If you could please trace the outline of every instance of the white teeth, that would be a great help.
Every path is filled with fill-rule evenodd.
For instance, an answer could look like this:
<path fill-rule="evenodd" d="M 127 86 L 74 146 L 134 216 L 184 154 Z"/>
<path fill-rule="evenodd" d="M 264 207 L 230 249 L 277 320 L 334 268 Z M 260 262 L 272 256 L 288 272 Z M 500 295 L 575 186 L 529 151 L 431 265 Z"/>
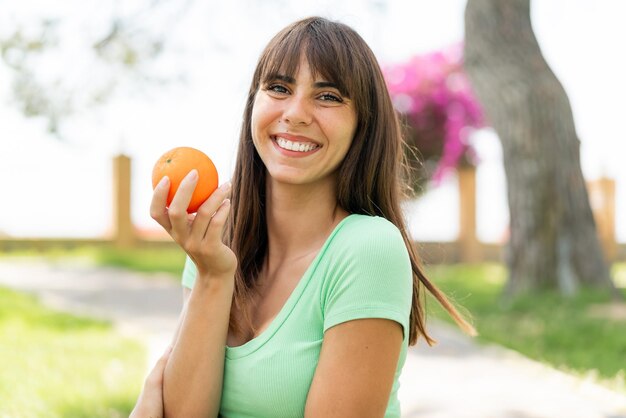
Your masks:
<path fill-rule="evenodd" d="M 300 152 L 307 152 L 319 147 L 315 144 L 311 143 L 293 142 L 277 136 L 276 141 L 281 148 L 293 151 Z"/>

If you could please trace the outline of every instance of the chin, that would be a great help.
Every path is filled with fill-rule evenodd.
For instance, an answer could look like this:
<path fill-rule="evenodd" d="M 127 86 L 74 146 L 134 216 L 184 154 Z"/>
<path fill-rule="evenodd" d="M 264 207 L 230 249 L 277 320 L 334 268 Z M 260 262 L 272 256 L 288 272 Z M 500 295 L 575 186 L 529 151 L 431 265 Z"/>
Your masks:
<path fill-rule="evenodd" d="M 275 182 L 287 184 L 297 185 L 309 183 L 311 181 L 310 176 L 306 173 L 299 170 L 290 170 L 281 169 L 277 170 L 268 170 L 268 179 Z"/>
<path fill-rule="evenodd" d="M 294 185 L 299 185 L 307 183 L 306 179 L 303 178 L 299 176 L 287 175 L 271 175 L 270 173 L 270 180 L 271 180 L 278 183 Z"/>

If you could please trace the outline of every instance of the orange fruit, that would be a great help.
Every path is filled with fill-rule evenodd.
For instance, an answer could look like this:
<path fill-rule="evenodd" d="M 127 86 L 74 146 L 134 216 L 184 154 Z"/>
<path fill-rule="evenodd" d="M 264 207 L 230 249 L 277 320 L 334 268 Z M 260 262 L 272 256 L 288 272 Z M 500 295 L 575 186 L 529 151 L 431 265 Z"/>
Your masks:
<path fill-rule="evenodd" d="M 198 179 L 197 184 L 192 196 L 187 212 L 192 213 L 196 212 L 200 206 L 214 191 L 218 185 L 218 174 L 215 166 L 210 158 L 203 152 L 194 148 L 188 147 L 177 147 L 163 154 L 156 163 L 153 169 L 152 176 L 153 190 L 164 176 L 168 176 L 170 181 L 170 187 L 167 200 L 168 208 L 181 182 L 188 173 L 193 169 L 198 170 Z"/>

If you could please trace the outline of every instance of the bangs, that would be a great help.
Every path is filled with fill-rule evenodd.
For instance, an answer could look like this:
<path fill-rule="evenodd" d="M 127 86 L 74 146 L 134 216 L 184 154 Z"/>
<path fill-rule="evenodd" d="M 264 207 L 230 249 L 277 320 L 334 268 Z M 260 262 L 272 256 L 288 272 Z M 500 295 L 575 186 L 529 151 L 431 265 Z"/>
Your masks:
<path fill-rule="evenodd" d="M 274 38 L 265 51 L 260 62 L 260 83 L 264 84 L 280 75 L 295 78 L 299 65 L 301 57 L 304 57 L 309 65 L 313 77 L 335 84 L 342 95 L 349 98 L 354 97 L 355 87 L 359 82 L 355 76 L 354 61 L 349 49 L 351 42 L 348 36 L 340 31 L 327 31 L 323 26 L 331 22 L 313 20 L 303 22 L 298 26 L 288 27 Z"/>

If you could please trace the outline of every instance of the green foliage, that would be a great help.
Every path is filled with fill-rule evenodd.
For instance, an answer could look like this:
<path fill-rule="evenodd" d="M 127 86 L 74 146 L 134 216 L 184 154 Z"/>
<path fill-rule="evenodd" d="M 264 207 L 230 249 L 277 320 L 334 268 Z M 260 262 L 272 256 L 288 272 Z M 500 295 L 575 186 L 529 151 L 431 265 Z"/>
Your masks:
<path fill-rule="evenodd" d="M 594 308 L 605 306 L 611 302 L 610 293 L 587 288 L 574 297 L 568 298 L 553 292 L 525 296 L 506 302 L 500 297 L 506 278 L 506 269 L 500 265 L 474 265 L 432 266 L 428 271 L 433 281 L 459 304 L 470 312 L 479 333 L 479 341 L 496 343 L 517 351 L 531 358 L 571 372 L 582 374 L 592 373 L 617 385 L 623 385 L 626 351 L 626 320 L 594 315 Z M 434 300 L 429 300 L 430 313 L 447 321 L 451 321 Z M 621 290 L 626 298 L 626 289 Z"/>
<path fill-rule="evenodd" d="M 168 26 L 168 32 L 175 29 L 172 23 L 182 18 L 188 7 L 185 1 L 181 5 L 163 4 L 156 2 L 137 2 L 123 13 L 116 9 L 99 9 L 96 2 L 92 2 L 92 7 L 87 6 L 71 13 L 62 8 L 52 8 L 43 14 L 28 12 L 28 8 L 18 7 L 0 17 L 0 69 L 7 71 L 3 80 L 11 90 L 10 102 L 19 108 L 25 116 L 42 118 L 48 122 L 48 132 L 62 138 L 62 124 L 71 116 L 87 112 L 105 104 L 120 95 L 126 97 L 149 93 L 149 89 L 159 88 L 180 81 L 180 77 L 185 73 L 183 65 L 158 65 L 163 55 L 171 55 L 174 50 L 167 42 L 168 37 L 162 28 Z M 72 70 L 68 69 L 64 62 L 72 62 Z M 155 19 L 161 20 L 161 24 L 155 24 Z"/>
<path fill-rule="evenodd" d="M 71 417 L 75 418 L 127 417 L 135 402 L 142 383 L 145 363 L 145 350 L 139 342 L 118 335 L 108 323 L 61 313 L 45 308 L 32 297 L 2 288 L 0 288 L 0 383 L 0 417 L 24 418 L 37 417 Z"/>
<path fill-rule="evenodd" d="M 185 254 L 182 250 L 177 248 L 120 250 L 113 248 L 102 248 L 95 252 L 94 259 L 100 265 L 115 266 L 143 272 L 165 272 L 180 277 L 185 261 Z"/>
<path fill-rule="evenodd" d="M 185 260 L 185 253 L 178 247 L 121 249 L 110 246 L 82 246 L 74 249 L 49 248 L 42 251 L 30 250 L 25 250 L 2 254 L 0 257 L 27 258 L 34 259 L 38 258 L 49 262 L 68 263 L 87 263 L 101 266 L 118 267 L 147 273 L 160 272 L 170 273 L 178 278 L 181 275 Z"/>
<path fill-rule="evenodd" d="M 507 271 L 504 266 L 497 264 L 479 264 L 475 265 L 447 265 L 429 266 L 427 270 L 429 277 L 464 311 L 472 318 L 480 334 L 478 341 L 498 344 L 519 352 L 531 358 L 573 373 L 584 374 L 596 374 L 616 388 L 624 390 L 624 359 L 626 355 L 626 320 L 594 316 L 594 307 L 607 305 L 610 299 L 608 293 L 595 290 L 585 290 L 575 297 L 565 298 L 555 293 L 527 296 L 506 302 L 500 296 L 506 280 Z M 172 248 L 140 249 L 120 251 L 113 248 L 90 248 L 71 251 L 52 251 L 47 253 L 47 257 L 61 260 L 68 256 L 85 257 L 101 265 L 116 266 L 149 272 L 160 271 L 172 273 L 177 280 L 180 276 L 185 256 L 181 249 Z M 30 323 L 34 322 L 49 328 L 80 329 L 83 320 L 91 331 L 99 326 L 108 329 L 106 324 L 50 313 L 43 315 L 31 312 L 21 314 Z M 434 299 L 428 298 L 428 312 L 434 316 L 452 322 Z M 622 287 L 626 284 L 626 264 L 614 266 L 613 275 Z M 0 325 L 6 322 L 5 316 L 17 308 L 5 308 L 6 303 L 0 297 Z M 0 405 L 4 405 L 2 394 L 3 371 L 0 369 Z M 0 358 L 4 359 L 2 351 L 7 349 L 0 345 Z M 16 298 L 12 303 L 22 303 Z M 0 333 L 0 342 L 5 338 Z M 626 297 L 626 289 L 621 290 Z"/>

